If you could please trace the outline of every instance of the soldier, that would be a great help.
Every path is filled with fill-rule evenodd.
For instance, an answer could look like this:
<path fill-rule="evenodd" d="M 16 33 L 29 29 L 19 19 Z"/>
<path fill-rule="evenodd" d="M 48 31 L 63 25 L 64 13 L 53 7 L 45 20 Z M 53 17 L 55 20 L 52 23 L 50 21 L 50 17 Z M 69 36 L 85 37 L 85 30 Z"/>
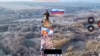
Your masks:
<path fill-rule="evenodd" d="M 46 12 L 44 14 L 46 18 L 44 19 L 48 21 L 49 21 L 50 14 L 49 13 L 47 9 Z"/>

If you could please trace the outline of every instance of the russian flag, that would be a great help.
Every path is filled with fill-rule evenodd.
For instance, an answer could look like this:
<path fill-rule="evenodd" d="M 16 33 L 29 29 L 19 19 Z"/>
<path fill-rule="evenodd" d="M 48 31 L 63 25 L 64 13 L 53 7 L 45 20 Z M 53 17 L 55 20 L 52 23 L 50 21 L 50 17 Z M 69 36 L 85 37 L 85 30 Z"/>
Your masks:
<path fill-rule="evenodd" d="M 64 14 L 64 10 L 62 9 L 52 9 L 51 14 L 52 15 L 63 15 Z"/>

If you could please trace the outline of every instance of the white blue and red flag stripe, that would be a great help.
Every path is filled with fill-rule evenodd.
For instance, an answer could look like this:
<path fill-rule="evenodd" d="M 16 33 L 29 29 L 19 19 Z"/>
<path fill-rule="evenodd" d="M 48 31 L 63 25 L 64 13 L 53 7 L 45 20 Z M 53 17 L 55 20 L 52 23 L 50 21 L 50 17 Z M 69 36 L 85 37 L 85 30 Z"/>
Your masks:
<path fill-rule="evenodd" d="M 52 9 L 51 14 L 52 15 L 63 15 L 64 14 L 64 10 L 62 9 Z"/>

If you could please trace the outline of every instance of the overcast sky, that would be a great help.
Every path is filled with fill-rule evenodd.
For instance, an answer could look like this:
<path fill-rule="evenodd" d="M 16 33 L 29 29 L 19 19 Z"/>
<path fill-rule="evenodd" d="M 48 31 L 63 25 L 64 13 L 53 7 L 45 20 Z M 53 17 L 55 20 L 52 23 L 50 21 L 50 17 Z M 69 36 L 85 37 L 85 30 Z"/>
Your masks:
<path fill-rule="evenodd" d="M 61 1 L 72 2 L 76 1 L 77 3 L 77 1 L 82 2 L 100 2 L 100 0 L 59 0 Z M 34 3 L 34 0 L 0 0 L 1 1 L 33 1 Z"/>

